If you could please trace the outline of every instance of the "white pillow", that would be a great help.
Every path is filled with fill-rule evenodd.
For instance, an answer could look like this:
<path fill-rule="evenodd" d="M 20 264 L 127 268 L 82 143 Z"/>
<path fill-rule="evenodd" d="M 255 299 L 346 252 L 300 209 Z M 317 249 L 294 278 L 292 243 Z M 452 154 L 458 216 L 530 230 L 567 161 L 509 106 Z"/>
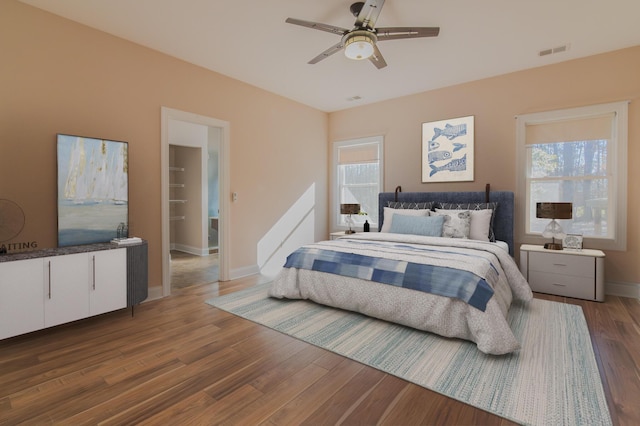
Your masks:
<path fill-rule="evenodd" d="M 390 232 L 393 215 L 396 214 L 412 216 L 429 216 L 431 211 L 428 209 L 393 209 L 388 207 L 384 207 L 384 219 L 382 227 L 380 232 Z"/>
<path fill-rule="evenodd" d="M 482 210 L 471 210 L 471 217 L 469 237 L 470 239 L 484 241 L 489 241 L 489 234 L 493 210 L 489 209 Z M 462 210 L 455 210 L 439 209 L 435 208 L 436 212 L 439 213 L 448 214 L 461 211 Z"/>

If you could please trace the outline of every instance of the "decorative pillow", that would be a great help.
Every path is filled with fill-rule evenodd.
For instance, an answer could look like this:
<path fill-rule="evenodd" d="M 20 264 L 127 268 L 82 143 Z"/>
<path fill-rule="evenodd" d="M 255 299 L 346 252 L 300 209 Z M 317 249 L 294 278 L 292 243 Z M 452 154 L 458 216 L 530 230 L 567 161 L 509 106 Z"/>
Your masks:
<path fill-rule="evenodd" d="M 390 228 L 390 233 L 408 234 L 439 237 L 442 236 L 442 232 L 444 220 L 444 216 L 409 216 L 400 214 L 395 216 Z"/>
<path fill-rule="evenodd" d="M 492 215 L 494 210 L 486 209 L 484 210 L 475 210 L 471 211 L 470 228 L 469 238 L 474 240 L 489 241 L 489 235 Z M 459 212 L 461 210 L 448 210 L 436 208 L 436 212 L 448 214 Z"/>
<path fill-rule="evenodd" d="M 426 209 L 430 210 L 433 208 L 434 202 L 423 202 L 419 203 L 407 202 L 397 202 L 387 201 L 387 207 L 394 209 Z"/>
<path fill-rule="evenodd" d="M 382 227 L 380 232 L 389 232 L 390 228 L 392 224 L 394 215 L 419 216 L 428 216 L 432 212 L 428 209 L 393 209 L 388 207 L 384 207 L 383 212 L 384 218 Z"/>
<path fill-rule="evenodd" d="M 470 230 L 471 212 L 469 211 L 456 211 L 451 213 L 434 212 L 435 215 L 443 216 L 444 220 L 442 234 L 443 237 L 469 239 Z"/>
<path fill-rule="evenodd" d="M 494 226 L 495 214 L 498 207 L 498 202 L 482 203 L 446 203 L 436 202 L 435 207 L 437 208 L 455 210 L 468 210 L 472 211 L 489 209 L 492 210 L 492 214 L 490 224 L 489 237 L 489 241 L 495 242 Z"/>

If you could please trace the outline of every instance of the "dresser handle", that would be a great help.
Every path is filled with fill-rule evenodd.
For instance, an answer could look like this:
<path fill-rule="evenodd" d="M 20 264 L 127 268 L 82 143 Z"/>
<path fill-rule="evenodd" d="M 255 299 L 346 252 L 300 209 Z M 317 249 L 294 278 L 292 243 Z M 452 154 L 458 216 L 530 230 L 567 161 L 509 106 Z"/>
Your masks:
<path fill-rule="evenodd" d="M 565 264 L 559 263 L 555 263 L 552 265 L 557 266 L 568 266 Z"/>
<path fill-rule="evenodd" d="M 48 298 L 51 299 L 51 261 L 49 261 L 48 264 Z"/>
<path fill-rule="evenodd" d="M 565 284 L 553 283 L 554 286 L 565 287 L 567 286 Z"/>

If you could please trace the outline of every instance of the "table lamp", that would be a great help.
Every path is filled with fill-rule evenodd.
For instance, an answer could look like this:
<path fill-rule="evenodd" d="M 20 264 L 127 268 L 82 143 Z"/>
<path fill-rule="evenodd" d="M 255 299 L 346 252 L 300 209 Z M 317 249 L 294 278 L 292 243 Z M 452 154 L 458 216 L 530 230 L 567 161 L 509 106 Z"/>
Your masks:
<path fill-rule="evenodd" d="M 351 217 L 352 214 L 359 214 L 360 210 L 360 204 L 340 204 L 340 213 L 344 215 L 349 215 L 346 221 L 349 225 L 349 229 L 345 231 L 345 234 L 352 234 L 357 231 L 352 230 L 353 221 Z"/>
<path fill-rule="evenodd" d="M 555 238 L 561 239 L 566 236 L 560 224 L 555 219 L 572 219 L 572 203 L 568 202 L 541 202 L 536 204 L 536 218 L 551 219 L 551 222 L 547 225 L 541 235 L 546 238 L 552 237 L 552 242 L 544 245 L 544 249 L 559 250 L 563 249 L 562 243 L 556 243 Z"/>

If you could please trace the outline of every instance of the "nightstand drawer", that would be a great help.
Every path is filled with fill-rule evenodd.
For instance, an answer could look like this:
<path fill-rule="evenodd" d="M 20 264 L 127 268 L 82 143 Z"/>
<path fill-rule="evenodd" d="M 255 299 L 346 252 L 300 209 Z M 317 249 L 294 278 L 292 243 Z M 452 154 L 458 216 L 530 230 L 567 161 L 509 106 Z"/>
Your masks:
<path fill-rule="evenodd" d="M 586 256 L 581 256 L 561 254 L 555 254 L 531 252 L 529 255 L 529 270 L 557 274 L 567 275 L 587 278 L 592 280 L 595 276 L 595 265 L 594 258 Z"/>
<path fill-rule="evenodd" d="M 530 271 L 529 283 L 533 291 L 577 298 L 594 300 L 595 296 L 595 288 L 593 280 L 588 278 L 576 276 L 559 274 L 537 271 Z"/>

